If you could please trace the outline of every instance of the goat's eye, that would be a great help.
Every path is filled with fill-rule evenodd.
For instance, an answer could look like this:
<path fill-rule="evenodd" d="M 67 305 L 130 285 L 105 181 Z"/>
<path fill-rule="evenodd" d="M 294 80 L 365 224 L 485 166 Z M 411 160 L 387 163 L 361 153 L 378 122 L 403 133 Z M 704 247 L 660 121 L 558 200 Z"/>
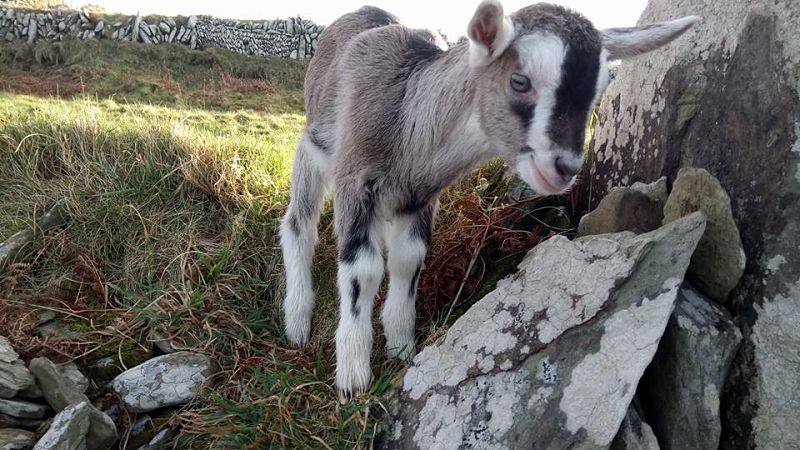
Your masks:
<path fill-rule="evenodd" d="M 511 86 L 514 91 L 522 93 L 525 93 L 531 90 L 532 87 L 530 79 L 528 77 L 518 73 L 513 73 L 511 76 Z"/>

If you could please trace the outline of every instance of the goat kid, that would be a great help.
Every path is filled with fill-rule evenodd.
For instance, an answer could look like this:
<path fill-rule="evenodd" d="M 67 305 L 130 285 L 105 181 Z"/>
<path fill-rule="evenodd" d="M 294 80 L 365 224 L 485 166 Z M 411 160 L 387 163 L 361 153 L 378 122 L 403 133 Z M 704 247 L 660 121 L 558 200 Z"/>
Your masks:
<path fill-rule="evenodd" d="M 462 175 L 491 157 L 500 157 L 535 190 L 548 195 L 568 191 L 582 165 L 582 147 L 589 113 L 609 82 L 607 63 L 651 51 L 678 37 L 699 19 L 692 17 L 638 27 L 598 31 L 580 14 L 555 5 L 535 4 L 506 16 L 498 0 L 482 1 L 467 28 L 468 41 L 445 51 L 436 46 L 431 33 L 402 27 L 393 15 L 375 7 L 364 7 L 333 22 L 320 36 L 317 51 L 309 66 L 305 81 L 306 128 L 298 145 L 291 180 L 291 202 L 279 229 L 287 278 L 284 311 L 286 337 L 292 344 L 302 345 L 309 340 L 314 302 L 311 267 L 324 192 L 332 186 L 338 251 L 339 323 L 336 333 L 336 385 L 342 396 L 365 390 L 371 382 L 372 316 L 373 302 L 384 274 L 384 248 L 386 252 L 390 286 L 381 316 L 389 356 L 412 357 L 415 350 L 415 302 L 418 279 L 430 241 L 439 193 Z"/>

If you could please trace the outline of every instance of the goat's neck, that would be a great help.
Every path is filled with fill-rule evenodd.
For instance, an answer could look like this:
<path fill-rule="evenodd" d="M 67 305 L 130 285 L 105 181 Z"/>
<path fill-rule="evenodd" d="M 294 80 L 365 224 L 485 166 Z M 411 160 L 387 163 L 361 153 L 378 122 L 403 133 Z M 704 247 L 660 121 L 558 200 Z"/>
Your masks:
<path fill-rule="evenodd" d="M 470 67 L 467 46 L 462 44 L 454 47 L 435 60 L 422 67 L 408 80 L 407 93 L 403 106 L 405 119 L 404 141 L 414 154 L 425 159 L 442 176 L 448 178 L 447 185 L 465 171 L 476 166 L 490 157 L 488 141 L 479 123 L 476 98 L 477 90 L 475 76 Z"/>

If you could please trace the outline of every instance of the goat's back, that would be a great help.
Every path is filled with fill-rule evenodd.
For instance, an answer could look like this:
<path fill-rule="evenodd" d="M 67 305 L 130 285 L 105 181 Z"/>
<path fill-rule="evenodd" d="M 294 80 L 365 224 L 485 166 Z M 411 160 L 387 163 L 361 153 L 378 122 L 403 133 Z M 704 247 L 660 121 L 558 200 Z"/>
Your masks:
<path fill-rule="evenodd" d="M 307 70 L 304 87 L 305 97 L 305 106 L 308 123 L 314 123 L 328 111 L 332 111 L 335 100 L 338 80 L 335 69 L 348 43 L 356 36 L 362 32 L 374 28 L 399 23 L 395 16 L 379 8 L 370 6 L 365 6 L 354 12 L 349 13 L 337 19 L 322 32 L 318 40 L 317 48 Z"/>

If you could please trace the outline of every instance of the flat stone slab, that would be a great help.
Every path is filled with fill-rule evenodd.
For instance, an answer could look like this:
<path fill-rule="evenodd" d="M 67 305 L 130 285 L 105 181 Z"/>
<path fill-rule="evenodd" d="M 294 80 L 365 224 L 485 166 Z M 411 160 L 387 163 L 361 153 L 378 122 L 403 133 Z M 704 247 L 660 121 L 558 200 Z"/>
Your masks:
<path fill-rule="evenodd" d="M 27 419 L 41 419 L 46 415 L 49 409 L 46 405 L 26 401 L 16 400 L 0 399 L 0 413 L 8 415 L 16 418 Z"/>
<path fill-rule="evenodd" d="M 112 383 L 113 389 L 121 398 L 130 411 L 138 413 L 151 411 L 163 407 L 184 404 L 193 399 L 203 385 L 207 383 L 214 371 L 213 364 L 207 356 L 197 353 L 182 351 L 153 358 L 138 366 L 132 368 L 117 376 Z"/>
<path fill-rule="evenodd" d="M 25 450 L 29 449 L 34 445 L 35 439 L 35 434 L 29 431 L 9 428 L 5 429 L 0 429 L 0 450 Z"/>
<path fill-rule="evenodd" d="M 394 424 L 383 447 L 408 449 L 507 448 L 544 448 L 607 449 L 628 411 L 639 380 L 656 351 L 665 328 L 691 256 L 705 228 L 705 217 L 698 212 L 639 237 L 629 232 L 585 238 L 572 241 L 558 235 L 534 248 L 520 265 L 520 272 L 499 282 L 495 290 L 479 301 L 452 325 L 444 338 L 420 351 L 407 370 L 392 406 Z"/>

